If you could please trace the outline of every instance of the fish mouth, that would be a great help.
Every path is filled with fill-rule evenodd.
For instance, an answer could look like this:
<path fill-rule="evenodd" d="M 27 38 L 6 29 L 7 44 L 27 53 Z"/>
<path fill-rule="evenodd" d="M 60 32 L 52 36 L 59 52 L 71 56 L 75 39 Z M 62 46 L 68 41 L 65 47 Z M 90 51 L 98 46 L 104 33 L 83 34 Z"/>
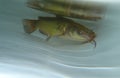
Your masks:
<path fill-rule="evenodd" d="M 94 46 L 95 47 L 96 47 L 96 43 L 95 38 L 96 37 L 95 33 L 90 34 L 92 35 L 86 36 L 88 35 L 84 35 L 82 36 L 86 39 L 85 42 L 82 43 L 89 43 L 89 42 L 93 44 Z"/>
<path fill-rule="evenodd" d="M 94 32 L 91 32 L 93 33 L 83 35 L 84 39 L 85 37 L 87 41 L 90 42 L 94 40 L 96 36 Z"/>

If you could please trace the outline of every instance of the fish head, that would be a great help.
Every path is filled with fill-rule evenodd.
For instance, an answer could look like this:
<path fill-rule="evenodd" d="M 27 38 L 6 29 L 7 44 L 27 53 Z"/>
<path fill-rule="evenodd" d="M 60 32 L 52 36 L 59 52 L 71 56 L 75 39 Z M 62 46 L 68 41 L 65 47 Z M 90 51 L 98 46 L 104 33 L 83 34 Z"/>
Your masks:
<path fill-rule="evenodd" d="M 78 35 L 82 37 L 83 37 L 83 39 L 87 42 L 89 42 L 94 41 L 94 40 L 96 36 L 95 32 L 94 32 L 91 30 L 85 27 L 83 28 L 81 28 L 77 30 Z"/>

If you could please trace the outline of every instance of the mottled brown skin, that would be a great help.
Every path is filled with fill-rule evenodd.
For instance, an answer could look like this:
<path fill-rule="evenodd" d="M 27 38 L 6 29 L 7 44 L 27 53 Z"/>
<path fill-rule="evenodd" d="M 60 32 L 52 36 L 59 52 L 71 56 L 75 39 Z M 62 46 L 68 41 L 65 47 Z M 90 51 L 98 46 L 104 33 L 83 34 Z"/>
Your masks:
<path fill-rule="evenodd" d="M 48 36 L 47 40 L 48 40 L 52 37 L 56 37 L 55 36 L 57 37 L 69 39 L 69 40 L 80 41 L 84 43 L 87 43 L 92 41 L 95 42 L 95 40 L 94 40 L 96 36 L 94 32 L 86 27 L 80 24 L 75 22 L 72 20 L 66 18 L 60 17 L 39 17 L 39 19 L 37 20 L 30 20 L 28 19 L 24 20 L 24 28 L 25 32 L 30 34 L 31 33 L 35 31 L 36 29 L 40 29 L 38 30 L 43 34 Z M 95 44 L 96 46 L 96 43 Z"/>

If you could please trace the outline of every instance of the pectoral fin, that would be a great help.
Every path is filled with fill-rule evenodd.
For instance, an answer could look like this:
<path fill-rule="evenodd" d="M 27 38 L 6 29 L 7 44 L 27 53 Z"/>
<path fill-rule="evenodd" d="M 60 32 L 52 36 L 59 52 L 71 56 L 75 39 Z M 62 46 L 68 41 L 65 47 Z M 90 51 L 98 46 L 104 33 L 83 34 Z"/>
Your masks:
<path fill-rule="evenodd" d="M 46 41 L 49 41 L 52 36 L 51 36 L 48 34 L 44 32 L 39 29 L 39 32 L 43 34 L 48 36 L 46 39 Z"/>
<path fill-rule="evenodd" d="M 46 39 L 46 41 L 48 41 L 53 37 L 50 36 L 49 35 Z"/>

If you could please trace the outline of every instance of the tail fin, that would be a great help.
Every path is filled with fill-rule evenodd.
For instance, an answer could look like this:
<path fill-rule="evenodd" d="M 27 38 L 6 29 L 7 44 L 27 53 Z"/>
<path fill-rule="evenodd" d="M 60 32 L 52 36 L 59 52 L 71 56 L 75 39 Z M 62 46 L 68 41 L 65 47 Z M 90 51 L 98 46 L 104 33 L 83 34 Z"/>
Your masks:
<path fill-rule="evenodd" d="M 36 29 L 35 23 L 36 25 L 36 20 L 34 20 L 24 19 L 23 22 L 24 27 L 24 31 L 29 34 L 35 31 Z"/>

